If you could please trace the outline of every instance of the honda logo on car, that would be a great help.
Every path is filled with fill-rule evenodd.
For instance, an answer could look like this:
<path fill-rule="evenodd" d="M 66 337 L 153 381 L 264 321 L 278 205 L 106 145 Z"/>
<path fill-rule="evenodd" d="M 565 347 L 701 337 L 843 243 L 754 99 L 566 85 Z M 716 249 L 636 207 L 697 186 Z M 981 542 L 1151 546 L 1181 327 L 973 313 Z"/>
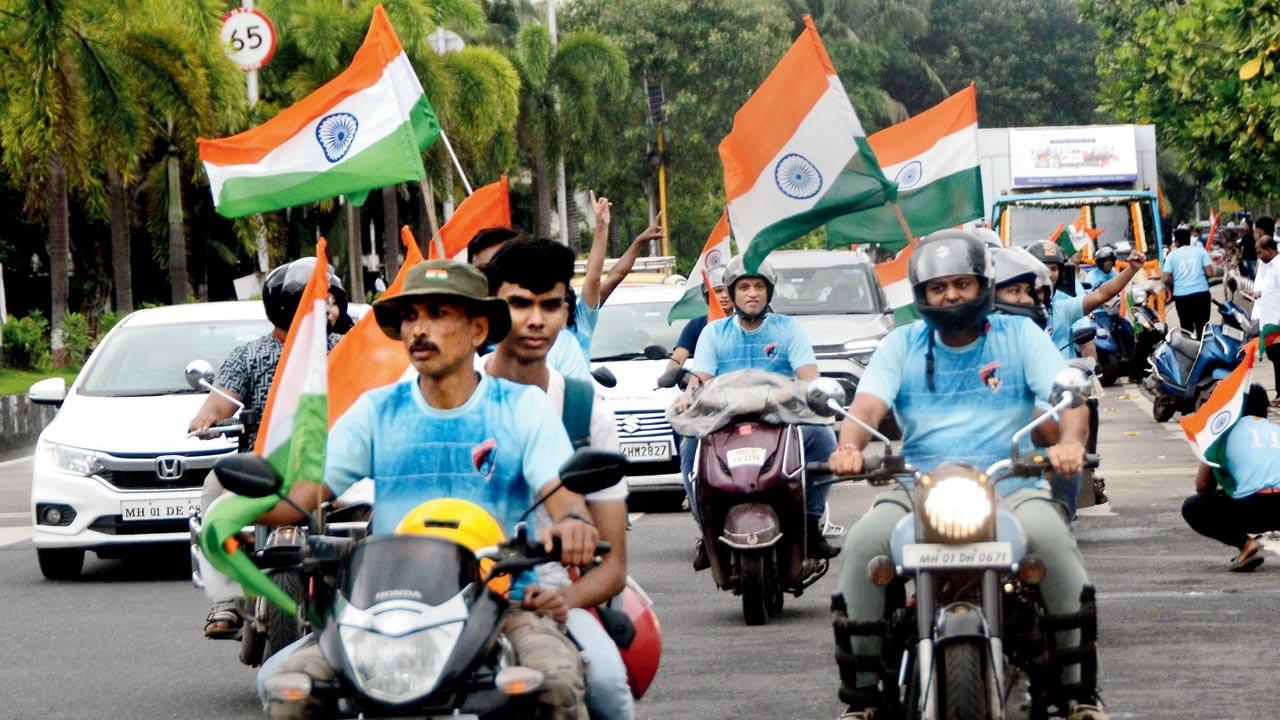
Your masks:
<path fill-rule="evenodd" d="M 157 457 L 155 463 L 155 473 L 160 479 L 173 480 L 181 478 L 184 472 L 184 460 L 183 456 L 169 455 Z"/>

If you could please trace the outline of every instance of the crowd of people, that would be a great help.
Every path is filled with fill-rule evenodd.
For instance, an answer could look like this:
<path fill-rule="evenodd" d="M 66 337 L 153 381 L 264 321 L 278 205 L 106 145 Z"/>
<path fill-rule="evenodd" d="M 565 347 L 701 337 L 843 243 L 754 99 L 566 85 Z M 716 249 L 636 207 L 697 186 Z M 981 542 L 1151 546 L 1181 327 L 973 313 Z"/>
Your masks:
<path fill-rule="evenodd" d="M 550 240 L 527 239 L 511 227 L 482 230 L 467 245 L 467 262 L 428 261 L 407 269 L 403 292 L 375 301 L 371 310 L 384 334 L 403 343 L 414 372 L 407 380 L 364 394 L 330 431 L 323 495 L 300 491 L 259 519 L 266 524 L 292 523 L 326 497 L 340 494 L 365 477 L 377 485 L 373 534 L 388 534 L 417 504 L 434 497 L 461 497 L 479 503 L 509 531 L 532 498 L 547 495 L 536 521 L 546 542 L 559 541 L 564 564 L 550 564 L 517 583 L 504 632 L 524 664 L 545 674 L 539 707 L 551 718 L 630 718 L 635 710 L 619 649 L 589 610 L 621 592 L 627 576 L 626 482 L 581 497 L 565 491 L 548 494 L 574 448 L 619 449 L 614 414 L 590 376 L 590 345 L 600 311 L 649 243 L 662 237 L 658 220 L 636 237 L 609 272 L 603 272 L 611 203 L 592 194 L 594 230 L 584 282 L 575 292 L 573 251 Z M 922 320 L 895 328 L 872 355 L 848 412 L 873 428 L 892 412 L 903 432 L 901 455 L 918 468 L 959 460 L 982 468 L 1006 456 L 1014 432 L 1042 412 L 1055 376 L 1082 352 L 1072 328 L 1124 291 L 1147 260 L 1136 248 L 1118 272 L 1114 248 L 1099 250 L 1086 286 L 1069 279 L 1072 260 L 1052 241 L 1007 248 L 990 229 L 940 231 L 921 240 L 910 261 L 909 279 Z M 740 256 L 708 271 L 704 297 L 719 306 L 721 319 L 698 318 L 686 324 L 667 367 L 693 369 L 675 408 L 688 407 L 712 378 L 739 370 L 764 370 L 806 382 L 819 376 L 813 348 L 798 322 L 770 309 L 777 280 L 768 260 L 749 270 Z M 1028 545 L 1050 568 L 1041 589 L 1048 612 L 1078 612 L 1088 576 L 1071 527 L 1091 428 L 1097 421 L 1086 407 L 1066 410 L 1037 437 L 1054 469 L 1043 478 L 1010 478 L 995 489 L 1027 531 Z M 1250 534 L 1270 528 L 1280 490 L 1280 453 L 1251 454 L 1250 448 L 1280 448 L 1280 427 L 1266 420 L 1266 392 L 1251 390 L 1244 420 L 1232 433 L 1225 468 L 1203 466 L 1182 512 L 1193 529 L 1239 549 L 1230 569 L 1251 570 L 1261 562 L 1260 545 Z M 844 554 L 840 585 L 850 619 L 872 623 L 885 614 L 885 592 L 865 572 L 869 559 L 887 552 L 891 528 L 913 508 L 909 485 L 878 496 L 837 549 L 824 538 L 825 475 L 807 475 L 807 556 L 824 560 Z M 264 297 L 273 332 L 233 352 L 213 383 L 244 404 L 250 439 L 310 267 L 306 258 L 278 269 L 267 278 Z M 1198 334 L 1209 316 L 1208 257 L 1189 229 L 1179 229 L 1163 264 L 1166 289 L 1185 328 Z M 882 653 L 879 637 L 854 637 L 851 671 L 841 673 L 846 720 L 875 719 L 888 691 L 866 667 Z M 857 423 L 802 427 L 805 456 L 828 459 L 833 474 L 857 474 L 871 436 Z M 1257 316 L 1280 326 L 1280 275 L 1271 221 L 1256 222 Z M 302 673 L 324 682 L 334 673 L 313 640 L 305 639 L 273 658 L 263 673 Z M 1077 689 L 1063 715 L 1073 720 L 1107 718 L 1096 688 L 1080 682 L 1078 663 L 1063 669 L 1063 685 Z M 204 626 L 208 637 L 233 637 L 243 623 L 244 607 L 235 596 L 217 600 Z M 237 410 L 227 399 L 212 393 L 189 427 L 202 433 Z M 266 696 L 264 700 L 272 718 L 312 717 L 317 700 Z M 330 347 L 351 326 L 341 285 L 333 277 L 330 289 Z M 679 455 L 688 492 L 698 437 L 681 440 Z M 212 473 L 201 502 L 205 507 L 223 491 Z M 1060 647 L 1078 644 L 1079 630 L 1059 632 Z M 694 570 L 708 566 L 701 540 L 694 552 Z M 599 539 L 612 545 L 603 561 L 592 562 Z M 422 462 L 423 447 L 431 447 L 431 463 Z"/>

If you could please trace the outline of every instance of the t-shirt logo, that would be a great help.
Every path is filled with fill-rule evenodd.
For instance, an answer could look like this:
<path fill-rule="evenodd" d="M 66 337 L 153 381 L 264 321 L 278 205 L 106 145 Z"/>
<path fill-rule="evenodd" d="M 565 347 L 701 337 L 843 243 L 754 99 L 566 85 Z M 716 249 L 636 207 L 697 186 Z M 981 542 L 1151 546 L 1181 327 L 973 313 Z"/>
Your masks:
<path fill-rule="evenodd" d="M 765 356 L 771 360 L 776 359 L 778 352 L 778 342 L 772 342 L 765 346 L 764 351 Z"/>
<path fill-rule="evenodd" d="M 1001 386 L 1002 382 L 998 374 L 1001 364 L 998 360 L 986 364 L 980 368 L 979 373 L 982 383 L 991 389 L 993 393 L 998 391 Z"/>
<path fill-rule="evenodd" d="M 496 442 L 493 438 L 489 438 L 479 445 L 473 448 L 471 452 L 474 469 L 485 477 L 486 481 L 490 479 L 494 469 L 496 457 Z"/>

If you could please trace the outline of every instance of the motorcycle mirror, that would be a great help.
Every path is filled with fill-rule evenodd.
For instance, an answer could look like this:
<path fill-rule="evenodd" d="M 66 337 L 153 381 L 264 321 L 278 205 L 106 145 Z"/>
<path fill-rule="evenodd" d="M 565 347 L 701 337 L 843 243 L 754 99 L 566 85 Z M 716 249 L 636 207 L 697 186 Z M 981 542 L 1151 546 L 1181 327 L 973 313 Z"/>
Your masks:
<path fill-rule="evenodd" d="M 1097 333 L 1096 328 L 1091 325 L 1073 331 L 1073 342 L 1076 344 L 1084 344 L 1094 340 Z"/>
<path fill-rule="evenodd" d="M 265 497 L 278 494 L 282 484 L 282 478 L 278 476 L 264 458 L 252 453 L 237 453 L 222 457 L 213 465 L 219 480 L 226 489 L 238 495 L 249 497 Z"/>
<path fill-rule="evenodd" d="M 186 381 L 193 390 L 205 390 L 204 383 L 211 383 L 215 376 L 211 365 L 208 361 L 201 359 L 194 359 L 187 364 L 185 370 Z"/>
<path fill-rule="evenodd" d="M 1050 397 L 1050 403 L 1056 406 L 1065 398 L 1071 398 L 1070 407 L 1080 407 L 1086 403 L 1092 392 L 1092 385 L 1084 372 L 1079 369 L 1070 367 L 1063 370 L 1056 375 Z"/>
<path fill-rule="evenodd" d="M 646 359 L 653 360 L 661 360 L 668 359 L 670 355 L 669 351 L 662 345 L 654 344 L 645 347 L 642 351 Z"/>
<path fill-rule="evenodd" d="M 586 495 L 613 486 L 622 479 L 629 465 L 627 458 L 619 453 L 583 448 L 576 451 L 572 457 L 560 468 L 559 475 L 561 486 L 580 495 Z"/>
<path fill-rule="evenodd" d="M 616 387 L 617 383 L 616 375 L 606 366 L 601 366 L 592 370 L 591 374 L 594 380 L 603 387 L 610 388 Z"/>
<path fill-rule="evenodd" d="M 830 406 L 832 400 L 842 407 L 847 403 L 847 394 L 839 382 L 832 378 L 826 377 L 820 377 L 810 382 L 807 387 L 806 396 L 806 402 L 810 409 L 823 416 L 835 416 L 834 410 Z"/>
<path fill-rule="evenodd" d="M 1233 293 L 1238 290 L 1238 282 L 1236 276 L 1232 276 L 1226 279 L 1226 285 L 1229 291 Z"/>

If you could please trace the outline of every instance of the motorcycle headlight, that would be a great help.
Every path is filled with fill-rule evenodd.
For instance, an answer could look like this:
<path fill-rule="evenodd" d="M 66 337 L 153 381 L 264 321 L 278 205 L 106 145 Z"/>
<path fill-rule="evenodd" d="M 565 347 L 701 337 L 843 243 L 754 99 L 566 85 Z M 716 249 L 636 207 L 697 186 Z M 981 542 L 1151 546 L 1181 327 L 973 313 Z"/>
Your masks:
<path fill-rule="evenodd" d="M 944 542 L 970 542 L 982 539 L 989 531 L 994 509 L 993 493 L 983 476 L 976 474 L 947 474 L 937 480 L 930 479 L 926 486 L 921 504 L 928 534 Z"/>
<path fill-rule="evenodd" d="M 104 468 L 95 453 L 90 451 L 62 445 L 47 441 L 41 441 L 36 452 L 37 461 L 42 462 L 67 472 L 79 475 L 88 476 L 101 472 Z"/>
<path fill-rule="evenodd" d="M 1135 288 L 1132 292 L 1132 299 L 1135 304 L 1145 304 L 1148 296 L 1147 290 L 1144 288 Z"/>
<path fill-rule="evenodd" d="M 393 705 L 404 704 L 425 696 L 434 690 L 454 642 L 461 631 L 462 622 L 424 629 L 395 637 L 360 628 L 345 626 L 339 628 L 343 646 L 359 687 L 372 698 Z"/>

